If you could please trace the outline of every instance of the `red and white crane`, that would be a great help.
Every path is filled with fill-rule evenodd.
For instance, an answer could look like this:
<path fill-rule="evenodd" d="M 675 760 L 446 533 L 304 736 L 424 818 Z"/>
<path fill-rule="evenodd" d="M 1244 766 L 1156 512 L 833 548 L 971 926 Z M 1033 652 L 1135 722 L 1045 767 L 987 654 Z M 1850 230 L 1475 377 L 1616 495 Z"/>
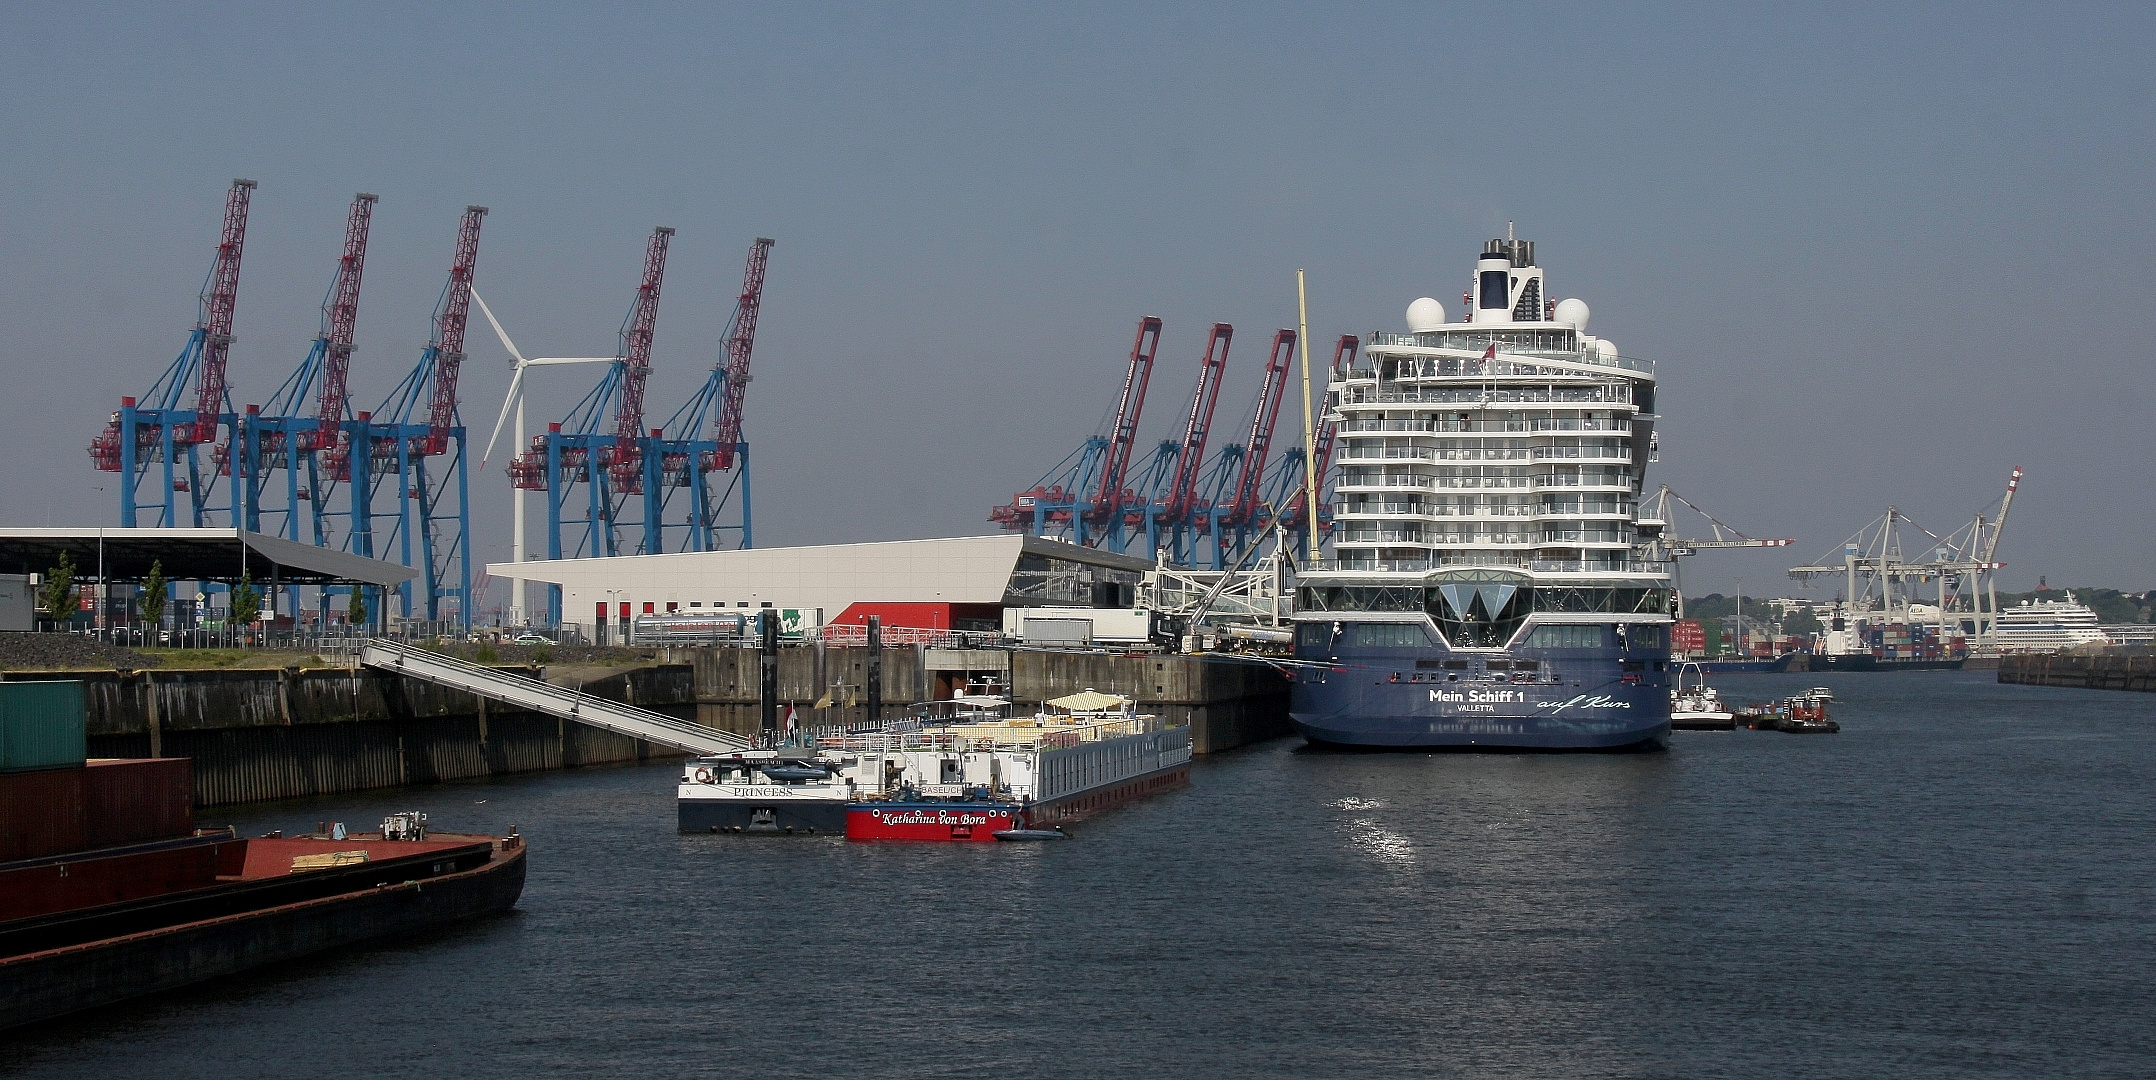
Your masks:
<path fill-rule="evenodd" d="M 1176 464 L 1162 511 L 1165 525 L 1180 530 L 1196 525 L 1198 506 L 1197 490 L 1209 428 L 1216 407 L 1233 332 L 1231 324 L 1217 323 L 1210 330 L 1200 372 L 1188 412 L 1184 433 L 1176 452 Z"/>

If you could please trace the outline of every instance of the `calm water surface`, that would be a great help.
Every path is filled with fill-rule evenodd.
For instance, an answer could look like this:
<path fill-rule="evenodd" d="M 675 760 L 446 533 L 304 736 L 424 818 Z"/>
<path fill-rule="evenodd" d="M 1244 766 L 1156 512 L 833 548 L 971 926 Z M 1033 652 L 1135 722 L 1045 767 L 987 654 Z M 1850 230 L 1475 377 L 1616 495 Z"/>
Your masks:
<path fill-rule="evenodd" d="M 207 812 L 252 833 L 337 819 L 370 826 L 389 810 L 421 807 L 439 827 L 527 833 L 532 879 L 516 914 L 428 937 L 289 965 L 0 1039 L 0 1072 L 39 1076 L 205 1078 L 384 1075 L 649 1077 L 2148 1076 L 2156 1073 L 2156 869 L 2149 852 L 2156 780 L 2156 695 L 2004 686 L 1977 672 L 1720 677 L 1738 702 L 1833 684 L 1840 736 L 1678 732 L 1667 754 L 1585 757 L 1312 754 L 1290 739 L 1199 762 L 1190 788 L 1082 824 L 1066 844 L 899 846 L 674 835 L 671 768 L 598 770 Z"/>

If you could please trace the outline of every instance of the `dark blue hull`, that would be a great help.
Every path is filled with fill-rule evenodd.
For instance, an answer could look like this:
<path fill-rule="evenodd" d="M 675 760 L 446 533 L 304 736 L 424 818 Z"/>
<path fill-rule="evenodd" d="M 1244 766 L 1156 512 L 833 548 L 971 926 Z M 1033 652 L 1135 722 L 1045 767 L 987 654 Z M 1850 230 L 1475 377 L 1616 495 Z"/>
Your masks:
<path fill-rule="evenodd" d="M 1479 654 L 1408 654 L 1388 650 L 1332 656 L 1330 669 L 1299 669 L 1291 698 L 1291 723 L 1311 742 L 1345 747 L 1484 750 L 1599 751 L 1654 748 L 1665 744 L 1671 727 L 1667 654 L 1650 659 L 1609 650 L 1598 655 L 1511 653 L 1499 660 L 1506 665 L 1531 659 L 1536 666 L 1531 676 L 1501 676 L 1484 669 L 1488 659 Z M 1470 670 L 1439 670 L 1435 665 L 1473 655 Z"/>

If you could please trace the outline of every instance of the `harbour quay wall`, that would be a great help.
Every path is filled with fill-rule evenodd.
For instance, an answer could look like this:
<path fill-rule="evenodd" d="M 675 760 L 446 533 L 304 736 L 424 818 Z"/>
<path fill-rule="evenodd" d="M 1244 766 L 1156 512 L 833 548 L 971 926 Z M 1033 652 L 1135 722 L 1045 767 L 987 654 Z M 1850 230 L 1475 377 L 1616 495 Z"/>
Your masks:
<path fill-rule="evenodd" d="M 87 751 L 92 757 L 185 757 L 193 759 L 197 806 L 214 806 L 583 766 L 622 764 L 678 756 L 678 752 L 603 730 L 503 706 L 471 694 L 369 669 L 285 669 L 5 672 L 4 681 L 77 680 L 86 683 Z M 691 669 L 685 664 L 634 669 L 585 682 L 583 692 L 688 719 L 695 715 Z M 539 674 L 538 669 L 505 668 L 521 674 Z"/>
<path fill-rule="evenodd" d="M 2000 658 L 1997 679 L 1998 683 L 2008 683 L 2098 689 L 2156 692 L 2156 651 L 2133 654 L 2013 654 Z"/>
<path fill-rule="evenodd" d="M 1194 656 L 998 650 L 944 650 L 915 645 L 882 648 L 880 681 L 887 713 L 914 702 L 961 692 L 968 678 L 992 678 L 1005 687 L 1018 709 L 1031 710 L 1052 699 L 1088 689 L 1132 697 L 1141 711 L 1191 725 L 1195 752 L 1214 753 L 1289 734 L 1287 680 L 1278 670 L 1260 663 Z M 866 723 L 868 651 L 865 647 L 782 648 L 777 672 L 780 709 L 795 708 L 803 724 Z M 696 720 L 707 727 L 753 736 L 761 726 L 761 655 L 754 649 L 712 648 L 689 651 L 695 674 Z M 831 705 L 819 709 L 815 703 L 828 697 Z"/>
<path fill-rule="evenodd" d="M 504 706 L 473 694 L 369 668 L 7 672 L 3 681 L 76 680 L 86 684 L 87 750 L 93 757 L 185 757 L 194 761 L 195 805 L 206 807 L 550 770 L 678 758 L 678 751 L 593 727 Z M 882 650 L 881 680 L 887 712 L 962 688 L 968 678 L 992 677 L 1008 688 L 1022 710 L 1088 688 L 1133 697 L 1143 711 L 1191 725 L 1194 750 L 1209 754 L 1288 734 L 1286 680 L 1263 664 L 1190 657 L 888 647 Z M 755 649 L 673 650 L 685 662 L 657 663 L 580 680 L 557 668 L 549 681 L 735 734 L 755 735 L 761 727 L 761 656 Z M 779 700 L 798 709 L 803 724 L 866 722 L 867 649 L 787 647 L 779 656 Z M 542 668 L 503 667 L 519 674 L 549 677 Z M 832 708 L 814 707 L 828 692 Z"/>

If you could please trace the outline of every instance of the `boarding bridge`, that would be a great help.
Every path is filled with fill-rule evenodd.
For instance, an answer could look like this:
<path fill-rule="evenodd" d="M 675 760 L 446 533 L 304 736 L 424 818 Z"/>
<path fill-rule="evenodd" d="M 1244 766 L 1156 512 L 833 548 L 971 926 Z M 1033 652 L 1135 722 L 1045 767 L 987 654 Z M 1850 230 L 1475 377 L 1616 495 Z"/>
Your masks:
<path fill-rule="evenodd" d="M 518 708 L 588 725 L 697 755 L 724 754 L 748 749 L 752 744 L 745 738 L 646 710 L 594 697 L 537 680 L 475 665 L 441 654 L 383 640 L 370 640 L 359 653 L 362 665 L 469 692 Z"/>

